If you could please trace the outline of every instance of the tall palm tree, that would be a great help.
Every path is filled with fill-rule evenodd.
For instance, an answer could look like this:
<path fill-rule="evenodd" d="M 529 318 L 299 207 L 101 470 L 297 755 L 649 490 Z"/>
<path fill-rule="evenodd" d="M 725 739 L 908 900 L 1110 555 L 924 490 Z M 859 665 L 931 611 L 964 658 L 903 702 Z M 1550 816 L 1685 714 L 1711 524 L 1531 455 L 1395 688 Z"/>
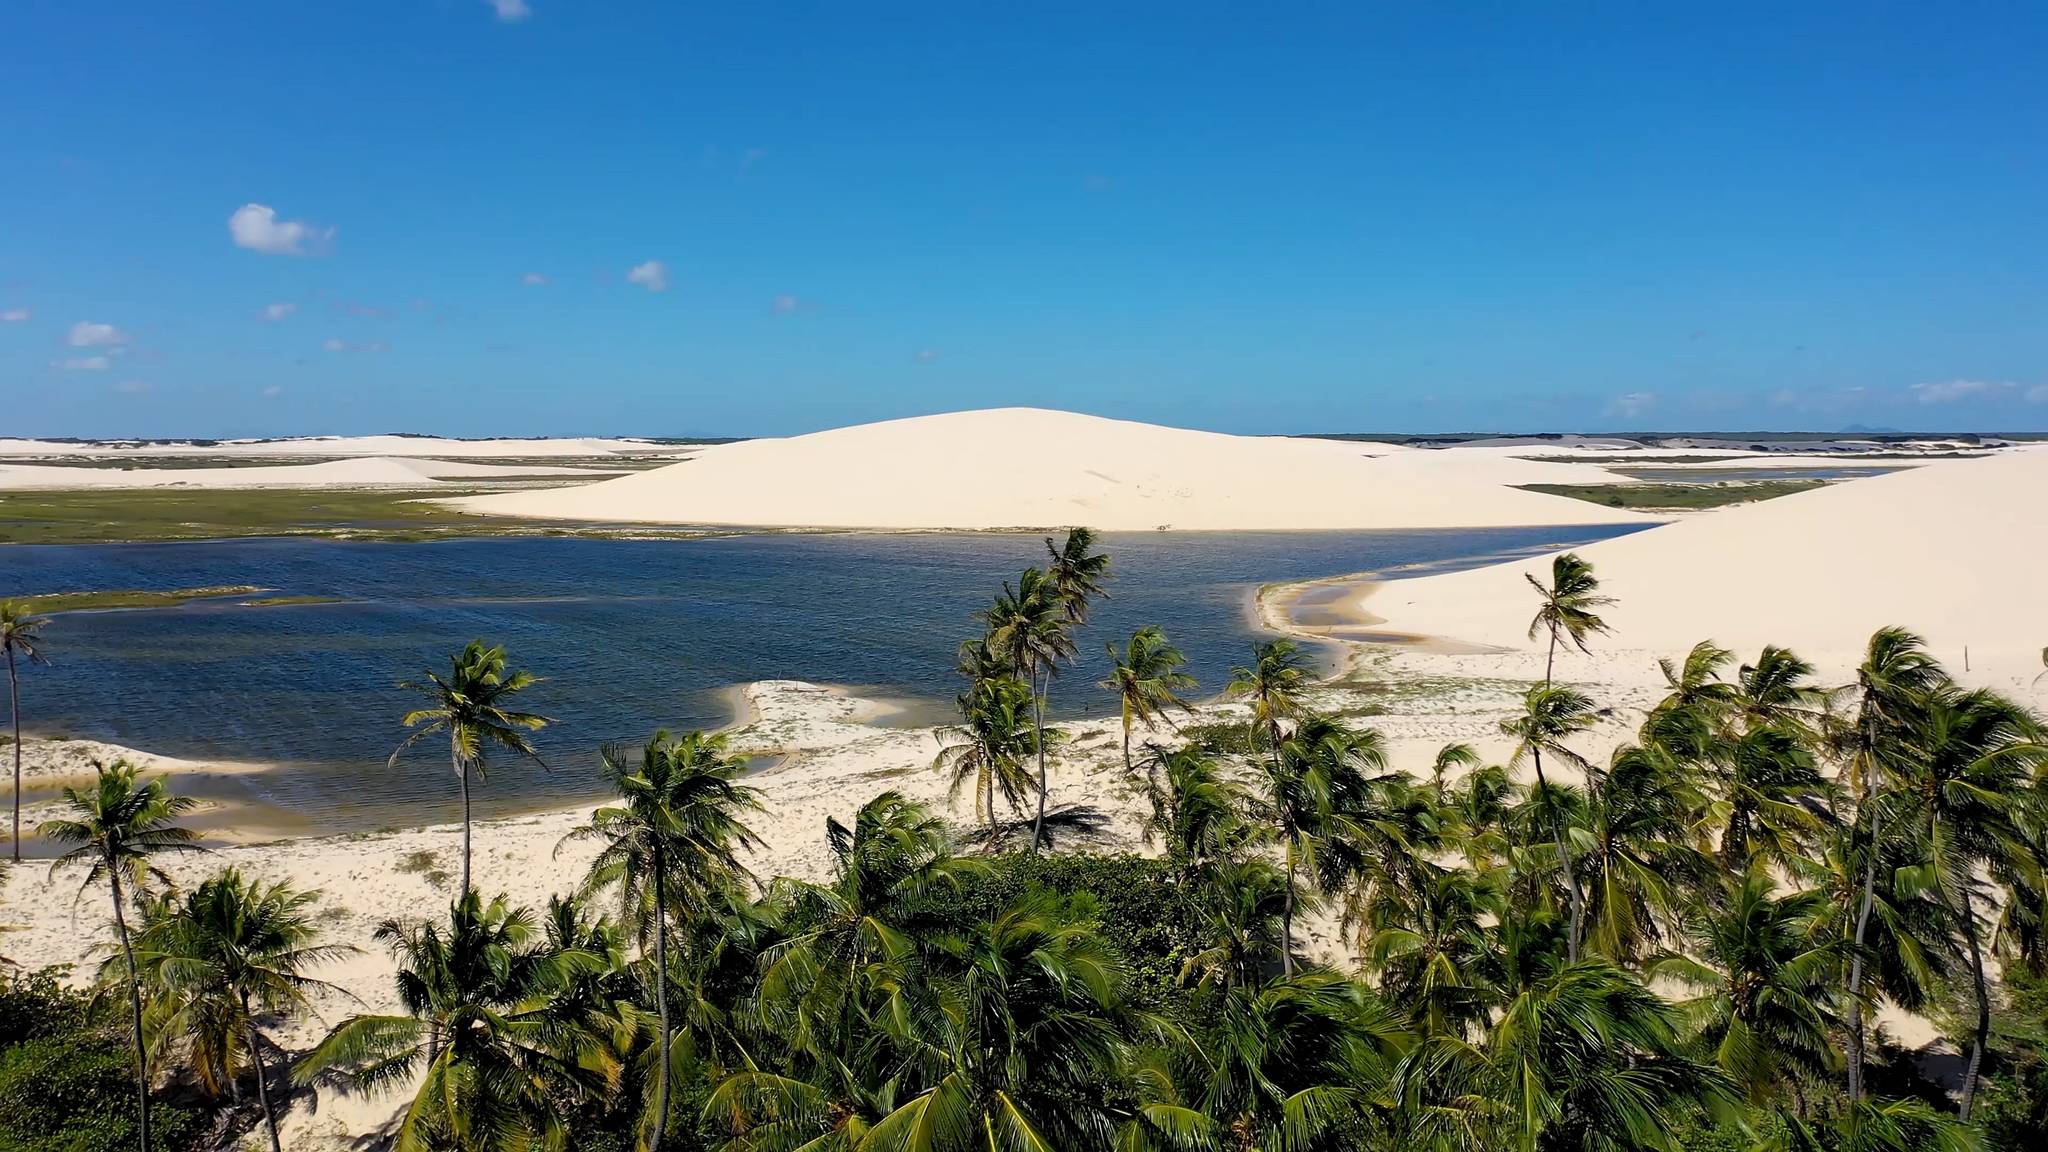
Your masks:
<path fill-rule="evenodd" d="M 615 889 L 622 902 L 624 924 L 637 927 L 644 948 L 651 928 L 653 947 L 653 982 L 658 1025 L 654 1094 L 643 1144 L 651 1152 L 659 1152 L 668 1118 L 669 1067 L 672 1038 L 668 997 L 669 974 L 668 935 L 671 916 L 687 920 L 703 912 L 712 891 L 729 887 L 748 875 L 736 853 L 758 843 L 742 816 L 760 809 L 757 790 L 738 782 L 746 770 L 747 758 L 728 754 L 726 737 L 693 730 L 678 738 L 660 730 L 640 750 L 637 766 L 628 748 L 612 744 L 601 751 L 601 773 L 622 803 L 596 808 L 589 823 L 569 833 L 569 839 L 590 838 L 603 842 L 582 886 L 586 896 Z"/>
<path fill-rule="evenodd" d="M 125 960 L 137 1068 L 138 1128 L 142 1152 L 149 1150 L 149 1077 L 141 990 L 135 953 L 126 918 L 125 905 L 155 882 L 168 886 L 169 880 L 152 862 L 153 857 L 170 852 L 198 850 L 197 834 L 173 822 L 194 808 L 193 800 L 171 794 L 163 776 L 138 783 L 136 768 L 122 759 L 110 763 L 94 762 L 96 781 L 89 791 L 66 787 L 63 796 L 72 816 L 42 822 L 37 834 L 59 844 L 74 845 L 54 861 L 51 872 L 76 863 L 88 865 L 80 892 L 101 880 L 108 884 L 117 935 Z"/>
<path fill-rule="evenodd" d="M 1304 879 L 1320 876 L 1319 854 L 1326 840 L 1343 837 L 1351 828 L 1341 823 L 1338 796 L 1362 789 L 1359 778 L 1367 768 L 1377 768 L 1384 762 L 1375 733 L 1356 733 L 1332 718 L 1306 715 L 1284 739 L 1266 771 L 1264 805 L 1278 835 L 1284 857 L 1287 883 L 1282 918 L 1282 950 L 1283 974 L 1294 974 L 1293 922 L 1298 902 L 1297 892 Z"/>
<path fill-rule="evenodd" d="M 1706 883 L 1713 872 L 1713 860 L 1694 842 L 1692 814 L 1699 806 L 1692 772 L 1654 747 L 1623 746 L 1615 751 L 1610 767 L 1588 793 L 1585 815 L 1588 842 L 1575 863 L 1588 896 L 1582 940 L 1617 963 L 1630 964 L 1676 928 L 1689 897 Z"/>
<path fill-rule="evenodd" d="M 404 1015 L 356 1015 L 338 1025 L 293 1068 L 298 1084 L 329 1078 L 352 1090 L 373 1093 L 405 1084 L 418 1074 L 418 1089 L 397 1130 L 397 1152 L 493 1152 L 565 1147 L 564 1107 L 571 1100 L 595 1098 L 616 1089 L 622 1071 L 610 1045 L 564 1016 L 565 994 L 582 976 L 603 970 L 605 960 L 586 951 L 550 947 L 531 909 L 512 909 L 501 895 L 486 906 L 472 889 L 451 904 L 448 924 L 387 919 L 374 934 L 389 945 L 399 965 L 395 982 Z"/>
<path fill-rule="evenodd" d="M 2036 776 L 2048 763 L 2048 735 L 2026 709 L 1994 692 L 1943 687 L 1926 694 L 1914 721 L 1916 742 L 1923 753 L 1907 762 L 1893 792 L 1897 825 L 1923 859 L 1924 882 L 1951 918 L 1953 934 L 1962 941 L 1972 974 L 1977 1015 L 1958 1114 L 1968 1121 L 1977 1089 L 1977 1076 L 1990 1035 L 1991 1006 L 1976 899 L 1984 884 L 1979 875 L 2039 892 L 2044 863 L 2037 839 L 2031 834 L 2047 808 Z"/>
<path fill-rule="evenodd" d="M 20 822 L 23 752 L 17 659 L 33 664 L 48 663 L 39 634 L 47 619 L 35 616 L 25 602 L 9 600 L 0 603 L 0 652 L 4 652 L 8 670 L 13 743 L 12 860 L 20 862 Z"/>
<path fill-rule="evenodd" d="M 428 671 L 423 682 L 403 682 L 399 686 L 426 696 L 431 705 L 405 714 L 400 723 L 413 731 L 388 758 L 393 766 L 408 748 L 429 735 L 445 732 L 449 739 L 451 762 L 460 784 L 462 805 L 462 844 L 461 893 L 472 889 L 470 774 L 485 778 L 487 750 L 493 746 L 541 762 L 525 733 L 539 730 L 551 722 L 547 717 L 508 708 L 512 698 L 539 680 L 527 671 L 508 672 L 505 650 L 500 646 L 488 646 L 481 640 L 473 640 L 452 657 L 447 677 Z"/>
<path fill-rule="evenodd" d="M 1608 626 L 1595 610 L 1613 603 L 1612 599 L 1598 594 L 1599 583 L 1589 563 L 1575 553 L 1566 553 L 1553 558 L 1550 584 L 1546 585 L 1525 572 L 1525 578 L 1540 596 L 1540 606 L 1529 627 L 1528 638 L 1532 640 L 1541 632 L 1549 633 L 1544 682 L 1546 686 L 1552 682 L 1555 655 L 1560 639 L 1567 639 L 1582 652 L 1589 652 L 1587 636 L 1609 631 Z"/>
<path fill-rule="evenodd" d="M 1848 1005 L 1849 1035 L 1847 1067 L 1848 1096 L 1852 1105 L 1862 1099 L 1865 1040 L 1863 1011 L 1865 946 L 1874 899 L 1879 859 L 1886 853 L 1883 832 L 1884 788 L 1917 755 L 1910 728 L 1911 719 L 1925 695 L 1948 679 L 1918 636 L 1899 628 L 1880 629 L 1869 641 L 1854 684 L 1842 691 L 1856 697 L 1852 720 L 1831 733 L 1830 741 L 1847 770 L 1857 811 L 1850 827 L 1851 859 L 1861 856 L 1862 888 L 1853 922 L 1852 944 L 1845 997 Z"/>
<path fill-rule="evenodd" d="M 1187 660 L 1180 650 L 1172 645 L 1160 627 L 1151 624 L 1134 631 L 1121 654 L 1113 643 L 1104 644 L 1112 663 L 1112 673 L 1098 685 L 1116 695 L 1120 702 L 1123 757 L 1127 774 L 1135 773 L 1131 752 L 1131 736 L 1134 723 L 1143 723 L 1149 732 L 1170 707 L 1192 712 L 1192 706 L 1180 695 L 1195 688 L 1195 678 L 1182 670 Z"/>
<path fill-rule="evenodd" d="M 234 1084 L 243 1053 L 253 1070 L 272 1152 L 283 1152 L 271 1099 L 258 1013 L 277 1015 L 306 1008 L 308 991 L 335 988 L 306 974 L 312 967 L 354 951 L 349 946 L 320 944 L 311 909 L 319 894 L 296 890 L 287 883 L 259 884 L 231 867 L 204 881 L 181 900 L 172 899 L 137 933 L 138 959 L 144 978 L 160 996 L 157 1032 L 161 1040 L 184 1039 L 202 1084 L 215 1093 Z"/>
<path fill-rule="evenodd" d="M 934 760 L 934 768 L 950 775 L 952 796 L 970 784 L 974 787 L 976 816 L 984 825 L 988 850 L 1000 848 L 1002 822 L 997 813 L 998 795 L 1015 811 L 1019 811 L 1033 783 L 1026 765 L 1039 746 L 1041 733 L 1034 725 L 1034 694 L 1030 686 L 1003 670 L 975 680 L 955 701 L 961 715 L 960 723 L 941 728 L 935 734 L 942 745 Z"/>
<path fill-rule="evenodd" d="M 1075 646 L 1068 629 L 1077 602 L 1068 591 L 1038 568 L 1026 568 L 1013 589 L 1008 583 L 984 614 L 989 651 L 1008 661 L 1015 676 L 1031 685 L 1033 701 L 1033 726 L 1036 739 L 1038 798 L 1031 851 L 1035 854 L 1044 841 L 1043 829 L 1048 791 L 1044 731 L 1044 701 L 1049 679 L 1057 674 L 1060 664 L 1074 654 Z"/>
<path fill-rule="evenodd" d="M 1069 623 L 1084 624 L 1094 599 L 1109 597 L 1104 585 L 1111 575 L 1110 556 L 1094 551 L 1095 537 L 1091 529 L 1083 527 L 1070 528 L 1062 543 L 1055 545 L 1050 537 L 1045 540 L 1048 556 L 1047 576 L 1062 604 L 1063 612 Z"/>
<path fill-rule="evenodd" d="M 1591 727 L 1602 713 L 1590 698 L 1572 688 L 1545 684 L 1533 686 L 1525 693 L 1522 712 L 1501 722 L 1500 731 L 1516 741 L 1510 768 L 1528 760 L 1533 761 L 1541 807 L 1546 811 L 1558 858 L 1557 863 L 1565 879 L 1571 903 L 1571 916 L 1568 937 L 1569 959 L 1576 964 L 1584 925 L 1585 901 L 1566 836 L 1565 823 L 1544 768 L 1544 754 L 1590 774 L 1591 766 L 1564 742 Z"/>
<path fill-rule="evenodd" d="M 1145 842 L 1161 841 L 1179 879 L 1184 882 L 1235 853 L 1253 838 L 1253 829 L 1242 817 L 1248 798 L 1237 782 L 1224 774 L 1217 762 L 1196 746 L 1168 749 L 1152 746 L 1148 760 L 1148 799 L 1153 813 L 1144 830 Z"/>

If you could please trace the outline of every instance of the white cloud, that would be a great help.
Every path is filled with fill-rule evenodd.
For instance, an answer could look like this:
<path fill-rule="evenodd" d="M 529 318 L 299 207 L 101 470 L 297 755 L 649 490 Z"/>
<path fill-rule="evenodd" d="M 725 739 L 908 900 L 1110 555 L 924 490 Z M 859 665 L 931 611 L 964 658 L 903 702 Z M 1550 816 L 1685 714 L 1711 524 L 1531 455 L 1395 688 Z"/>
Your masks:
<path fill-rule="evenodd" d="M 523 0 L 486 0 L 495 13 L 497 19 L 502 22 L 520 22 L 529 18 L 532 14 L 530 6 Z"/>
<path fill-rule="evenodd" d="M 116 391 L 126 394 L 143 394 L 153 390 L 153 386 L 150 382 L 141 380 L 125 380 L 113 385 Z"/>
<path fill-rule="evenodd" d="M 262 253 L 277 255 L 308 255 L 308 243 L 318 247 L 334 236 L 334 228 L 318 228 L 304 221 L 280 220 L 272 207 L 250 202 L 235 211 L 227 221 L 234 245 Z"/>
<path fill-rule="evenodd" d="M 339 353 L 345 351 L 347 346 L 343 341 L 337 338 L 330 338 L 323 341 L 322 348 L 326 351 L 332 353 Z"/>
<path fill-rule="evenodd" d="M 30 311 L 26 309 L 11 309 L 0 312 L 0 323 L 22 323 L 28 321 L 31 317 Z"/>
<path fill-rule="evenodd" d="M 919 362 L 930 362 L 938 359 L 941 354 L 937 349 L 920 349 L 915 355 L 915 360 Z"/>
<path fill-rule="evenodd" d="M 1656 397 L 1654 393 L 1640 391 L 1623 394 L 1610 401 L 1606 410 L 1608 415 L 1626 419 L 1633 419 L 1639 417 L 1655 405 Z"/>
<path fill-rule="evenodd" d="M 2029 403 L 2048 404 L 2048 384 L 2040 384 L 2029 388 L 2025 394 L 2025 398 Z"/>
<path fill-rule="evenodd" d="M 260 395 L 266 398 L 274 398 L 280 395 L 283 390 L 281 386 L 273 385 L 262 389 Z"/>
<path fill-rule="evenodd" d="M 349 343 L 337 338 L 328 338 L 322 342 L 321 346 L 326 352 L 338 354 L 347 353 L 363 353 L 370 354 L 381 353 L 388 350 L 388 343 L 381 341 L 361 343 Z"/>
<path fill-rule="evenodd" d="M 521 277 L 521 283 L 526 286 L 541 286 L 548 283 L 547 277 L 543 274 L 536 272 L 529 272 Z"/>
<path fill-rule="evenodd" d="M 2016 386 L 2008 382 L 1995 382 L 1965 379 L 1915 384 L 1909 390 L 1918 401 L 1924 404 L 1949 403 L 2011 389 Z"/>
<path fill-rule="evenodd" d="M 796 312 L 801 306 L 799 299 L 793 295 L 782 294 L 774 297 L 772 304 L 772 311 L 777 314 L 788 314 Z"/>
<path fill-rule="evenodd" d="M 111 324 L 81 321 L 73 325 L 69 332 L 67 341 L 70 346 L 79 348 L 92 347 L 115 347 L 126 343 L 129 337 Z"/>
<path fill-rule="evenodd" d="M 658 292 L 665 291 L 668 286 L 668 270 L 663 262 L 656 260 L 649 260 L 630 269 L 626 275 L 627 282 L 645 286 L 649 291 Z"/>
<path fill-rule="evenodd" d="M 286 319 L 297 311 L 297 305 L 289 302 L 280 302 L 267 305 L 262 311 L 262 317 L 265 321 L 274 322 Z"/>
<path fill-rule="evenodd" d="M 94 355 L 92 356 L 70 358 L 52 362 L 52 367 L 65 371 L 103 371 L 108 369 L 112 363 L 107 355 Z"/>

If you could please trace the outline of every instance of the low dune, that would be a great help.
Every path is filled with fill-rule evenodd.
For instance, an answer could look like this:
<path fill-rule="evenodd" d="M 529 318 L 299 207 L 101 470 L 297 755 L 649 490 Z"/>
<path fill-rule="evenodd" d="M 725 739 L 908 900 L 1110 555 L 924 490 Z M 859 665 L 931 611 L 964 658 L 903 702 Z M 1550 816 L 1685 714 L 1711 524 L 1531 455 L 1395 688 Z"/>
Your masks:
<path fill-rule="evenodd" d="M 1766 642 L 1788 646 L 1828 668 L 1848 666 L 1872 630 L 1890 624 L 1921 633 L 1942 660 L 1978 682 L 2023 687 L 2041 670 L 2041 654 L 2048 641 L 2048 510 L 2048 449 L 2025 449 L 1989 458 L 1930 462 L 1911 469 L 1732 508 L 1580 548 L 1615 604 L 1601 611 L 1614 632 L 1596 646 L 1653 670 L 1650 654 L 1673 655 L 1708 637 L 1746 656 Z M 1523 574 L 1547 575 L 1549 556 L 1452 574 L 1389 582 L 1372 587 L 1362 606 L 1388 630 L 1511 649 L 1536 648 L 1526 637 L 1535 598 Z"/>
<path fill-rule="evenodd" d="M 480 513 L 564 519 L 742 526 L 914 529 L 986 529 L 1083 524 L 1105 530 L 1352 529 L 1586 524 L 1648 521 L 1638 514 L 1464 478 L 1454 469 L 1420 469 L 1392 463 L 1415 450 L 1379 444 L 1209 433 L 1039 409 L 1005 409 L 944 414 L 856 426 L 785 439 L 750 441 L 708 448 L 683 463 L 587 486 L 451 500 L 452 504 Z"/>
<path fill-rule="evenodd" d="M 544 476 L 567 477 L 604 475 L 599 470 L 545 465 L 501 465 L 424 459 L 372 457 L 303 464 L 256 465 L 218 468 L 126 467 L 30 464 L 0 465 L 0 490 L 172 488 L 430 487 L 443 480 Z"/>

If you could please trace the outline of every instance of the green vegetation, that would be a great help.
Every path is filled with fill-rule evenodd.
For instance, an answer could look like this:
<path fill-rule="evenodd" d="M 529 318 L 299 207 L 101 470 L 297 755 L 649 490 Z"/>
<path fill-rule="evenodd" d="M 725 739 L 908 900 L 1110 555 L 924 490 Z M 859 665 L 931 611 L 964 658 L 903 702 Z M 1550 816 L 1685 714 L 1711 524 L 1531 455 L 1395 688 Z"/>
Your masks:
<path fill-rule="evenodd" d="M 65 1055 L 62 1072 L 91 1076 L 94 1107 L 23 1110 L 0 1092 L 0 1150 L 109 1148 L 96 1126 L 161 1114 L 172 1077 L 185 1072 L 209 1094 L 253 1081 L 261 1117 L 283 1109 L 277 1094 L 322 1081 L 363 1093 L 408 1093 L 395 1146 L 425 1152 L 674 1152 L 1589 1152 L 1711 1150 L 1770 1152 L 2020 1152 L 2048 1138 L 2048 727 L 2013 699 L 1956 684 L 1914 636 L 1890 628 L 1873 635 L 1853 684 L 1829 689 L 1793 653 L 1767 647 L 1749 664 L 1707 642 L 1663 666 L 1668 691 L 1609 758 L 1584 755 L 1601 702 L 1545 676 L 1503 724 L 1514 760 L 1490 765 L 1468 745 L 1445 746 L 1425 779 L 1388 770 L 1379 732 L 1315 710 L 1311 661 L 1288 640 L 1260 644 L 1229 686 L 1249 716 L 1147 743 L 1128 769 L 1156 858 L 1052 853 L 1053 835 L 1092 828 L 1084 807 L 1047 807 L 1039 689 L 1066 655 L 1108 568 L 1084 538 L 1003 591 L 962 653 L 961 725 L 935 767 L 977 790 L 977 832 L 963 838 L 935 810 L 893 790 L 824 823 L 816 878 L 756 878 L 743 867 L 757 796 L 721 739 L 697 731 L 604 750 L 605 778 L 617 796 L 574 833 L 601 846 L 578 890 L 533 910 L 465 884 L 443 915 L 386 920 L 373 936 L 395 956 L 398 1011 L 348 1017 L 274 1079 L 276 1022 L 302 1012 L 309 964 L 327 953 L 306 895 L 221 872 L 187 895 L 169 893 L 149 856 L 188 844 L 176 796 L 122 764 L 102 766 L 97 790 L 66 794 L 75 818 L 43 825 L 111 896 L 117 952 L 101 978 L 133 1004 L 128 1038 L 106 1028 L 98 1055 Z M 519 750 L 538 718 L 502 706 L 534 682 L 479 640 L 429 685 L 416 736 L 446 735 L 465 774 L 486 740 Z M 1530 637 L 1585 649 L 1607 631 L 1592 567 L 1568 554 L 1535 587 Z M 1866 1023 L 1880 1003 L 1926 1015 L 1961 1056 L 1952 1096 Z M 1319 960 L 1295 933 L 1305 909 L 1332 912 L 1342 961 Z M 138 1072 L 125 1109 L 111 1072 Z"/>
<path fill-rule="evenodd" d="M 125 1027 L 89 995 L 65 989 L 57 969 L 8 976 L 0 985 L 0 1152 L 92 1152 L 135 1147 L 139 1136 L 134 1099 L 133 1060 Z M 156 1147 L 186 1149 L 202 1127 L 200 1112 L 188 1105 L 158 1099 L 151 1104 L 150 1123 Z"/>
<path fill-rule="evenodd" d="M 1822 487 L 1826 481 L 1804 479 L 1800 480 L 1769 480 L 1692 484 L 1635 483 L 1597 484 L 1530 484 L 1517 486 L 1525 490 L 1579 499 L 1612 507 L 1645 510 L 1696 510 L 1760 501 Z"/>
<path fill-rule="evenodd" d="M 236 585 L 166 590 L 111 590 L 42 594 L 24 597 L 19 601 L 35 612 L 54 613 L 87 610 L 176 607 L 198 600 L 222 599 L 264 592 L 270 589 L 251 585 Z"/>
<path fill-rule="evenodd" d="M 445 485 L 431 490 L 353 489 L 160 489 L 16 491 L 0 493 L 0 543 L 64 544 L 291 536 L 313 536 L 362 540 L 411 541 L 461 537 L 530 535 L 555 536 L 699 535 L 693 532 L 649 528 L 644 531 L 461 514 L 431 500 L 489 490 Z"/>
<path fill-rule="evenodd" d="M 334 596 L 309 594 L 277 595 L 239 601 L 242 606 L 251 607 L 264 607 L 314 605 L 346 602 L 343 598 Z"/>

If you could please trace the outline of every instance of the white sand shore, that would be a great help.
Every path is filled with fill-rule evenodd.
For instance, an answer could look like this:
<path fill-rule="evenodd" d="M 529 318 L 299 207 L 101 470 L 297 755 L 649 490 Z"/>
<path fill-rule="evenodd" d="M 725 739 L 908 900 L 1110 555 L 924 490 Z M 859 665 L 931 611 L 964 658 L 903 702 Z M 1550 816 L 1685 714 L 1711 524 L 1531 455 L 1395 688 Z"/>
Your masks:
<path fill-rule="evenodd" d="M 1408 468 L 1393 462 L 1418 451 L 1389 445 L 1200 432 L 1040 409 L 1000 409 L 895 420 L 776 440 L 758 440 L 707 448 L 686 462 L 589 486 L 463 498 L 450 503 L 477 512 L 528 517 L 744 526 L 928 529 L 987 529 L 1085 524 L 1102 530 L 1339 529 L 1502 526 L 1645 522 L 1638 514 L 1465 478 L 1454 468 Z"/>
<path fill-rule="evenodd" d="M 599 469 L 536 464 L 507 465 L 419 458 L 367 457 L 314 463 L 195 468 L 132 466 L 114 467 L 52 464 L 0 465 L 0 490 L 59 490 L 156 488 L 239 489 L 314 487 L 386 487 L 431 488 L 443 481 L 503 479 L 513 477 L 598 477 L 605 474 Z"/>

